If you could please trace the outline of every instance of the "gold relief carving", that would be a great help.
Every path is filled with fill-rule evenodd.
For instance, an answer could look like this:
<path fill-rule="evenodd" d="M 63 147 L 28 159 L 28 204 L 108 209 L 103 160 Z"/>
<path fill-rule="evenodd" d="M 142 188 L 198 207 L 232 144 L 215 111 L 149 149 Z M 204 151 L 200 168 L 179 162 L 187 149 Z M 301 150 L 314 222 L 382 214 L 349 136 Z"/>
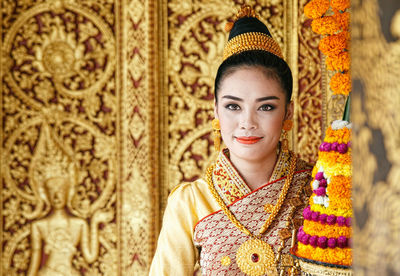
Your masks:
<path fill-rule="evenodd" d="M 2 275 L 9 275 L 52 275 L 61 269 L 66 276 L 83 272 L 93 275 L 115 275 L 117 260 L 116 189 L 116 120 L 117 106 L 114 70 L 115 64 L 115 43 L 110 21 L 104 21 L 105 7 L 110 7 L 109 13 L 113 14 L 113 3 L 104 4 L 101 13 L 95 4 L 89 8 L 91 1 L 86 1 L 84 6 L 78 1 L 3 1 L 2 36 L 1 76 L 2 80 L 1 109 L 2 114 L 1 145 L 2 164 L 1 173 L 3 180 L 1 203 L 2 207 Z"/>
<path fill-rule="evenodd" d="M 298 92 L 294 91 L 296 111 L 295 118 L 295 124 L 293 133 L 297 133 L 294 139 L 295 151 L 298 152 L 301 158 L 308 161 L 316 161 L 317 154 L 319 145 L 322 140 L 322 133 L 324 133 L 324 126 L 323 122 L 326 117 L 327 96 L 325 95 L 326 91 L 323 86 L 323 80 L 324 74 L 321 68 L 321 55 L 318 49 L 319 36 L 313 32 L 310 26 L 310 21 L 305 16 L 303 10 L 308 1 L 306 0 L 299 0 L 297 13 L 300 23 L 298 27 L 298 42 L 299 46 L 298 61 L 298 77 L 297 82 Z M 296 78 L 293 80 L 296 82 Z"/>
<path fill-rule="evenodd" d="M 398 77 L 400 73 L 400 67 L 398 61 L 400 57 L 400 41 L 395 26 L 399 19 L 400 6 L 398 4 L 375 0 L 367 1 L 352 1 L 352 76 L 353 80 L 352 111 L 352 120 L 354 124 L 353 159 L 354 166 L 353 187 L 356 196 L 353 207 L 355 216 L 354 231 L 354 268 L 356 274 L 363 275 L 395 275 L 400 274 L 399 258 L 400 252 L 399 246 L 400 242 L 400 206 L 399 195 L 400 163 L 399 130 L 400 116 L 398 110 L 400 99 Z"/>
<path fill-rule="evenodd" d="M 118 66 L 120 74 L 125 77 L 120 85 L 123 92 L 120 99 L 122 103 L 121 114 L 122 155 L 121 184 L 121 231 L 120 248 L 121 262 L 120 275 L 147 275 L 154 252 L 159 231 L 159 197 L 158 183 L 161 178 L 158 166 L 160 137 L 158 127 L 158 111 L 160 107 L 159 96 L 165 92 L 159 92 L 159 81 L 160 63 L 158 51 L 167 46 L 161 46 L 158 30 L 160 26 L 158 15 L 160 1 L 129 0 L 121 3 L 121 21 L 123 25 L 122 34 L 122 42 L 119 49 L 122 55 L 121 62 Z"/>

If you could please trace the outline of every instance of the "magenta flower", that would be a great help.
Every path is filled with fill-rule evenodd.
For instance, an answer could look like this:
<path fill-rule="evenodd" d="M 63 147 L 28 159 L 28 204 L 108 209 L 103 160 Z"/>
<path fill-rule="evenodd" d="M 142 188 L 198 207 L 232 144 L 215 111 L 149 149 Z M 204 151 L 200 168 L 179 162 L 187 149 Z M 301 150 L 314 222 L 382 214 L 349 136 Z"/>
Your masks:
<path fill-rule="evenodd" d="M 320 179 L 319 186 L 322 187 L 327 187 L 327 180 L 326 179 L 322 179 L 321 181 Z"/>
<path fill-rule="evenodd" d="M 312 212 L 311 218 L 313 222 L 314 220 L 315 222 L 318 221 L 319 217 L 319 212 Z"/>
<path fill-rule="evenodd" d="M 318 236 L 314 236 L 316 235 L 312 236 L 311 236 L 309 240 L 309 244 L 313 246 L 314 247 L 316 247 L 317 246 Z"/>
<path fill-rule="evenodd" d="M 318 172 L 317 174 L 316 172 L 315 179 L 320 181 L 321 180 L 324 178 L 323 173 L 324 172 Z"/>
<path fill-rule="evenodd" d="M 336 246 L 337 241 L 336 240 L 335 238 L 329 238 L 327 244 L 329 248 L 335 248 Z"/>
<path fill-rule="evenodd" d="M 304 219 L 309 220 L 311 219 L 312 211 L 310 210 L 310 206 L 309 206 L 303 210 L 303 215 Z"/>
<path fill-rule="evenodd" d="M 320 222 L 323 224 L 325 224 L 327 220 L 328 215 L 326 214 L 321 214 L 319 217 Z"/>
<path fill-rule="evenodd" d="M 329 225 L 332 225 L 336 223 L 336 217 L 334 215 L 330 215 L 326 218 L 328 219 L 326 220 Z"/>
<path fill-rule="evenodd" d="M 348 151 L 348 147 L 347 144 L 339 144 L 337 148 L 338 152 L 342 154 L 346 153 Z"/>
<path fill-rule="evenodd" d="M 339 226 L 344 226 L 346 222 L 346 220 L 343 216 L 339 216 L 338 218 L 337 216 L 337 222 Z"/>
<path fill-rule="evenodd" d="M 318 247 L 325 249 L 327 246 L 327 244 L 328 238 L 324 236 L 322 236 L 318 238 L 318 242 L 317 243 Z"/>
<path fill-rule="evenodd" d="M 326 191 L 325 187 L 321 187 L 317 188 L 317 189 L 313 191 L 317 196 L 322 196 L 326 195 Z"/>
<path fill-rule="evenodd" d="M 337 243 L 340 248 L 345 248 L 347 245 L 347 238 L 343 236 L 341 236 L 337 239 Z"/>

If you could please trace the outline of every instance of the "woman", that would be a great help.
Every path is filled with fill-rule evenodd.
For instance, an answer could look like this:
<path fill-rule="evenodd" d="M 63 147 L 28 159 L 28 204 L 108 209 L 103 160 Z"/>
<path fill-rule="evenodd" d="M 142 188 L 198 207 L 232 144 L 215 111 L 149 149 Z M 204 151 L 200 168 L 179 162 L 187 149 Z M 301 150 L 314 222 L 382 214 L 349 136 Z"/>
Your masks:
<path fill-rule="evenodd" d="M 205 178 L 194 182 L 180 185 L 171 192 L 166 210 L 155 256 L 150 271 L 150 275 L 193 275 L 195 264 L 199 263 L 203 275 L 274 275 L 295 273 L 295 267 L 289 252 L 292 234 L 301 224 L 301 211 L 309 198 L 305 188 L 309 180 L 311 167 L 287 150 L 287 139 L 279 140 L 282 132 L 285 139 L 292 124 L 293 104 L 290 100 L 292 92 L 292 75 L 287 63 L 283 60 L 280 48 L 272 38 L 266 26 L 256 18 L 254 11 L 245 5 L 239 12 L 236 20 L 230 32 L 229 39 L 224 51 L 224 61 L 219 67 L 215 82 L 215 119 L 213 125 L 215 131 L 219 131 L 227 148 L 221 151 L 217 160 L 207 171 Z"/>

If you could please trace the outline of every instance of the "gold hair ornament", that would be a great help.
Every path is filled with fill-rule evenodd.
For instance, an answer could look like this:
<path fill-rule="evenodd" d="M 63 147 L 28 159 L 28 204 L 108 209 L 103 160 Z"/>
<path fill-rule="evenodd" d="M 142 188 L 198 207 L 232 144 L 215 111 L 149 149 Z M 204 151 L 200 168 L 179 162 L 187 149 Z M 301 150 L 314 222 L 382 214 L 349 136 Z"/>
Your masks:
<path fill-rule="evenodd" d="M 230 40 L 229 40 L 224 49 L 223 56 L 223 60 L 225 60 L 229 57 L 235 54 L 250 50 L 263 50 L 271 53 L 283 59 L 282 51 L 280 47 L 273 38 L 263 33 L 255 32 L 250 32 L 248 33 L 244 33 L 240 35 L 236 36 Z"/>
<path fill-rule="evenodd" d="M 224 49 L 223 60 L 224 60 L 233 55 L 249 50 L 263 50 L 271 53 L 283 59 L 282 51 L 280 47 L 274 39 L 266 34 L 258 32 L 248 32 L 236 36 L 229 40 Z M 234 24 L 238 19 L 246 17 L 253 17 L 259 19 L 259 17 L 253 9 L 248 5 L 243 5 L 236 15 L 234 22 L 227 22 L 225 26 L 225 31 L 229 32 L 233 27 Z"/>

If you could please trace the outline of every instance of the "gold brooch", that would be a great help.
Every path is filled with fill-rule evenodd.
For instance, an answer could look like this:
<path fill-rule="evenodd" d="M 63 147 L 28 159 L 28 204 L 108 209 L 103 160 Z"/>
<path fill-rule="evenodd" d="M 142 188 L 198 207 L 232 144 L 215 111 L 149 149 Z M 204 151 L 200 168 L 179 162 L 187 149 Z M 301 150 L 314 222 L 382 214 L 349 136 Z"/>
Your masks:
<path fill-rule="evenodd" d="M 274 259 L 274 253 L 270 245 L 263 241 L 259 239 L 250 239 L 243 243 L 239 248 L 236 253 L 236 260 L 237 264 L 241 271 L 250 276 L 258 276 L 266 274 L 268 271 L 268 275 L 277 275 L 277 272 Z"/>

